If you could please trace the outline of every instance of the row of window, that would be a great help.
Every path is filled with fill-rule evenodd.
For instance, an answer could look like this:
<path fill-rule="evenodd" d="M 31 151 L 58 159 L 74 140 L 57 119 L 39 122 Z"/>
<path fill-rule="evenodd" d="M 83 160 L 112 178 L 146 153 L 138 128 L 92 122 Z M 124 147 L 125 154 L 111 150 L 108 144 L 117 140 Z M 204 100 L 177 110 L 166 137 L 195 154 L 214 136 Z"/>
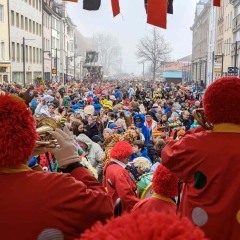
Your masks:
<path fill-rule="evenodd" d="M 0 60 L 6 60 L 5 57 L 5 51 L 6 53 L 5 47 L 5 43 L 3 40 L 0 44 L 1 44 L 0 47 Z"/>
<path fill-rule="evenodd" d="M 12 9 L 11 14 L 11 25 L 29 32 L 40 36 L 42 35 L 42 28 L 41 24 L 38 23 L 19 14 L 20 13 L 14 12 Z"/>
<path fill-rule="evenodd" d="M 0 4 L 0 22 L 4 22 L 4 5 Z"/>
<path fill-rule="evenodd" d="M 224 53 L 225 57 L 226 55 L 230 55 L 231 53 L 231 44 L 232 46 L 231 38 L 230 38 L 226 40 L 225 39 L 224 46 Z"/>
<path fill-rule="evenodd" d="M 35 8 L 41 12 L 42 10 L 42 1 L 40 0 L 21 0 L 24 1 L 26 3 L 27 3 L 34 8 Z"/>
<path fill-rule="evenodd" d="M 42 50 L 43 49 L 34 47 L 26 45 L 25 45 L 25 62 L 28 63 L 42 63 Z M 12 42 L 11 45 L 12 45 L 12 49 L 11 54 L 13 63 L 14 62 L 23 62 L 23 44 Z"/>
<path fill-rule="evenodd" d="M 227 17 L 226 15 L 225 27 L 225 31 L 226 31 L 232 28 L 232 11 L 230 14 L 229 13 Z"/>

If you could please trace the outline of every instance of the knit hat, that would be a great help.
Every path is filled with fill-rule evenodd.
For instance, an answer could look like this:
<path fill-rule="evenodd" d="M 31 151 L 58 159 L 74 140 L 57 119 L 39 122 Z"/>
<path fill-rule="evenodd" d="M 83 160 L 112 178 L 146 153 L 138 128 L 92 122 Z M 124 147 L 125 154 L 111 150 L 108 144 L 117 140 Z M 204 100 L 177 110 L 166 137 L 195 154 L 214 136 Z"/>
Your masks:
<path fill-rule="evenodd" d="M 108 128 L 106 128 L 102 131 L 107 131 L 111 136 L 113 134 L 112 129 Z"/>
<path fill-rule="evenodd" d="M 154 192 L 161 195 L 165 197 L 174 197 L 178 195 L 178 178 L 171 173 L 167 168 L 160 164 L 154 173 L 154 174 L 152 182 L 152 187 Z"/>
<path fill-rule="evenodd" d="M 20 98 L 14 95 L 10 95 L 6 93 L 5 95 L 0 95 L 0 158 L 0 167 L 15 166 L 24 163 L 29 160 L 34 149 L 37 138 L 37 134 L 35 130 L 35 121 L 30 110 L 28 110 L 26 106 L 24 101 Z"/>
<path fill-rule="evenodd" d="M 112 102 L 110 101 L 105 101 L 103 104 L 103 108 L 107 108 L 111 110 L 113 109 L 112 104 Z"/>
<path fill-rule="evenodd" d="M 99 222 L 94 225 L 90 230 L 86 230 L 81 236 L 80 240 L 103 240 L 107 239 L 116 240 L 136 239 L 153 240 L 153 239 L 164 240 L 168 239 L 175 240 L 208 240 L 204 236 L 203 231 L 199 228 L 193 225 L 191 221 L 185 217 L 181 218 L 175 214 L 167 214 L 163 212 L 152 211 L 148 212 L 141 212 L 140 210 L 125 214 L 119 217 L 108 220 L 106 226 Z"/>
<path fill-rule="evenodd" d="M 152 136 L 161 136 L 161 132 L 155 129 L 152 133 Z"/>
<path fill-rule="evenodd" d="M 126 141 L 119 141 L 121 142 L 117 142 L 113 148 L 111 149 L 110 153 L 110 157 L 114 159 L 120 160 L 125 158 L 129 158 L 130 156 L 133 152 L 132 146 Z"/>
<path fill-rule="evenodd" d="M 148 112 L 144 115 L 153 117 L 153 113 L 152 112 Z"/>
<path fill-rule="evenodd" d="M 109 127 L 112 131 L 113 128 L 117 128 L 117 124 L 115 123 L 111 123 L 110 125 L 109 123 Z"/>
<path fill-rule="evenodd" d="M 235 103 L 240 103 L 240 79 L 236 77 L 223 77 L 213 82 L 207 89 L 204 95 L 203 102 L 204 110 L 204 114 L 207 120 L 213 124 L 226 123 L 240 124 L 240 105 Z"/>

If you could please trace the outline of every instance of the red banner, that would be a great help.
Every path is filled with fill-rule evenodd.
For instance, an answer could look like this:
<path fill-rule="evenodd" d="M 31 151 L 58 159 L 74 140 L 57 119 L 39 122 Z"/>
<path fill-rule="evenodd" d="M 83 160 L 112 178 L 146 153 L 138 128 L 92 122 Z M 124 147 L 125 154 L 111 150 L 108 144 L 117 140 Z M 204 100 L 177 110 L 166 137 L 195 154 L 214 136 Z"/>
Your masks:
<path fill-rule="evenodd" d="M 160 0 L 162 1 L 156 0 L 148 0 L 147 13 L 147 23 L 148 23 L 152 25 L 166 29 L 167 27 L 167 14 L 168 0 Z"/>
<path fill-rule="evenodd" d="M 213 0 L 213 5 L 219 7 L 221 6 L 221 0 Z"/>
<path fill-rule="evenodd" d="M 118 15 L 119 13 L 120 15 L 120 9 L 119 0 L 111 0 L 113 15 L 114 17 Z"/>

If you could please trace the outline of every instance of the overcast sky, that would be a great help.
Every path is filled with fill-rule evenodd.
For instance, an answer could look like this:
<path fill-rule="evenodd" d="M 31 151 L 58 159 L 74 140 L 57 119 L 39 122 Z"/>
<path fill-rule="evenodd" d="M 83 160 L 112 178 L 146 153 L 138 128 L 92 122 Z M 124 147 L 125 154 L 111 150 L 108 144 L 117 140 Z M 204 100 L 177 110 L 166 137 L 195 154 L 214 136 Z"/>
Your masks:
<path fill-rule="evenodd" d="M 86 37 L 92 37 L 94 33 L 103 31 L 112 33 L 118 38 L 122 48 L 123 63 L 123 67 L 126 72 L 138 74 L 142 73 L 142 67 L 137 62 L 135 54 L 136 50 L 136 45 L 141 37 L 146 33 L 147 29 L 151 29 L 153 27 L 146 23 L 146 17 L 144 5 L 144 0 L 120 0 L 121 15 L 114 18 L 112 17 L 111 0 L 102 0 L 100 11 L 86 11 L 82 9 L 82 0 L 77 3 L 68 3 L 67 7 L 69 15 L 77 26 L 78 30 Z M 174 0 L 174 14 L 168 16 L 168 23 L 167 30 L 161 30 L 168 42 L 170 42 L 172 49 L 172 59 L 176 60 L 192 53 L 192 33 L 189 29 L 193 23 L 196 3 L 199 0 Z"/>

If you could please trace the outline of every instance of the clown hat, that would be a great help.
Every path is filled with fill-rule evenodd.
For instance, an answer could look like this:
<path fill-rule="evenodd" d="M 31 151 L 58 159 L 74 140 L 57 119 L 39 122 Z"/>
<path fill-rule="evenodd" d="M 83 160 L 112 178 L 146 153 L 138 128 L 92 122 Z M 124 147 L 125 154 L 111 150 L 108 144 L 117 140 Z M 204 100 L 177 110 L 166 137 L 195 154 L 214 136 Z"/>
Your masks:
<path fill-rule="evenodd" d="M 121 142 L 117 142 L 113 148 L 112 148 L 110 153 L 110 157 L 114 159 L 119 160 L 126 158 L 129 158 L 132 153 L 133 153 L 132 146 L 126 141 L 119 141 Z"/>
<path fill-rule="evenodd" d="M 32 152 L 33 152 L 37 138 L 37 134 L 35 130 L 35 121 L 30 110 L 28 110 L 23 100 L 17 96 L 13 95 L 6 94 L 4 95 L 0 95 L 0 152 L 0 167 L 17 166 L 30 160 Z"/>
<path fill-rule="evenodd" d="M 154 173 L 154 174 L 152 182 L 152 187 L 154 192 L 163 196 L 171 198 L 172 197 L 176 197 L 178 194 L 178 178 L 171 173 L 167 168 L 160 164 Z"/>
<path fill-rule="evenodd" d="M 240 104 L 236 104 L 240 102 L 240 78 L 234 77 L 223 77 L 213 82 L 207 89 L 204 95 L 203 101 L 204 111 L 204 115 L 208 121 L 213 124 L 225 123 L 240 124 Z"/>
<path fill-rule="evenodd" d="M 152 240 L 156 239 L 161 240 L 171 239 L 172 240 L 208 240 L 204 236 L 203 231 L 199 228 L 193 225 L 189 219 L 185 218 L 180 219 L 180 217 L 175 214 L 167 214 L 162 212 L 158 212 L 154 211 L 148 212 L 135 211 L 130 213 L 124 214 L 123 216 L 109 220 L 106 225 L 103 225 L 99 222 L 92 227 L 91 229 L 84 232 L 79 240 L 105 240 L 107 239 L 116 240 L 137 239 Z"/>

